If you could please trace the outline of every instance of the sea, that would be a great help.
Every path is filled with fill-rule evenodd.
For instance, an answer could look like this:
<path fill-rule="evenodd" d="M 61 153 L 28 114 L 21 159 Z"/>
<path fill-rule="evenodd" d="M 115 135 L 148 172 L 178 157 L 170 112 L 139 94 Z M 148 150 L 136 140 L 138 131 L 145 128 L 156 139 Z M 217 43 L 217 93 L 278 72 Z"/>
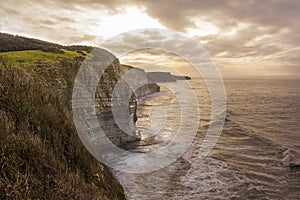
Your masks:
<path fill-rule="evenodd" d="M 190 86 L 184 90 L 191 90 L 197 95 L 200 118 L 197 133 L 188 149 L 174 162 L 159 170 L 143 173 L 132 173 L 117 171 L 112 171 L 124 188 L 127 199 L 132 200 L 190 200 L 213 199 L 300 199 L 300 84 L 300 80 L 294 79 L 253 78 L 241 79 L 235 78 L 223 80 L 226 93 L 226 116 L 224 127 L 214 148 L 204 158 L 198 155 L 209 126 L 212 122 L 211 115 L 211 103 L 210 96 L 204 80 L 196 78 L 189 80 Z M 189 117 L 189 113 L 178 112 L 179 106 L 177 96 L 167 86 L 161 85 L 161 91 L 139 100 L 137 127 L 143 137 L 141 141 L 127 145 L 127 150 L 135 152 L 150 152 L 170 142 L 177 131 L 180 120 Z M 156 120 L 151 112 L 164 109 L 167 117 Z M 160 126 L 152 126 L 155 121 Z M 179 84 L 179 81 L 168 84 Z"/>

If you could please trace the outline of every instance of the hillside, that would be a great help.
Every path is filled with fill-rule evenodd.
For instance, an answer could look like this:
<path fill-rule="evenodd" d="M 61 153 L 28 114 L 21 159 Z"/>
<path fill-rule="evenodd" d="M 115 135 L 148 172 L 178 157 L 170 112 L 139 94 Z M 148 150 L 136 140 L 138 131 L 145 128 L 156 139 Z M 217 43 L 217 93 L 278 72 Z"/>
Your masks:
<path fill-rule="evenodd" d="M 83 46 L 65 46 L 40 40 L 36 39 L 23 37 L 21 36 L 8 34 L 4 33 L 0 33 L 0 52 L 20 51 L 29 50 L 40 50 L 48 52 L 53 52 L 61 50 L 59 49 L 64 49 L 74 51 L 78 50 L 79 51 L 86 51 L 90 52 L 91 51 L 93 47 Z"/>
<path fill-rule="evenodd" d="M 0 34 L 0 81 L 0 159 L 0 199 L 108 199 L 125 199 L 122 187 L 115 179 L 108 168 L 94 159 L 81 143 L 74 126 L 71 113 L 71 104 L 72 88 L 75 76 L 82 61 L 90 50 L 90 47 L 72 46 L 68 47 L 33 39 L 5 34 Z M 103 80 L 102 85 L 111 80 Z M 118 72 L 113 71 L 113 75 Z"/>

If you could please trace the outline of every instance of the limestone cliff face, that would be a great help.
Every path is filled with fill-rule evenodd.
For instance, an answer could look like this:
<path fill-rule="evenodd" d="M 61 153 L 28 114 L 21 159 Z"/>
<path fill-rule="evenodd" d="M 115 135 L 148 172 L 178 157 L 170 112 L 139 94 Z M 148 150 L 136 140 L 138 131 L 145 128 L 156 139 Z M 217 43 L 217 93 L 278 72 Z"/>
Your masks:
<path fill-rule="evenodd" d="M 135 123 L 137 120 L 136 114 L 137 106 L 137 99 L 142 97 L 153 93 L 159 91 L 159 86 L 154 83 L 150 83 L 142 86 L 138 88 L 132 95 L 128 96 L 128 91 L 131 87 L 123 81 L 121 77 L 129 71 L 133 67 L 125 65 L 121 65 L 117 59 L 106 69 L 99 83 L 96 93 L 96 110 L 99 122 L 105 134 L 113 143 L 117 145 L 121 145 L 126 143 L 135 141 L 140 140 L 140 136 L 136 129 Z M 147 78 L 146 73 L 142 70 L 137 70 L 137 73 L 131 81 L 139 81 L 139 79 Z M 121 110 L 124 109 L 129 109 L 128 117 L 121 112 L 117 112 L 113 116 L 113 109 L 116 108 Z M 113 96 L 113 91 L 117 83 L 119 88 L 124 86 L 124 90 L 117 92 L 116 96 Z M 130 104 L 126 103 L 126 98 L 129 99 L 129 103 Z"/>
<path fill-rule="evenodd" d="M 136 94 L 138 97 L 139 98 L 143 97 L 156 92 L 160 91 L 160 87 L 155 83 L 150 83 L 141 87 L 136 90 Z"/>
<path fill-rule="evenodd" d="M 150 79 L 146 72 L 142 69 L 134 68 L 130 66 L 126 65 L 121 65 L 121 70 L 123 74 L 127 73 L 131 70 L 132 70 L 131 74 L 132 80 L 129 81 L 131 81 L 133 85 L 137 85 L 141 84 L 141 86 L 139 87 L 134 91 L 137 99 L 148 95 L 159 91 L 160 89 L 160 88 L 154 81 Z M 144 83 L 147 82 L 147 84 L 142 84 L 140 83 Z"/>

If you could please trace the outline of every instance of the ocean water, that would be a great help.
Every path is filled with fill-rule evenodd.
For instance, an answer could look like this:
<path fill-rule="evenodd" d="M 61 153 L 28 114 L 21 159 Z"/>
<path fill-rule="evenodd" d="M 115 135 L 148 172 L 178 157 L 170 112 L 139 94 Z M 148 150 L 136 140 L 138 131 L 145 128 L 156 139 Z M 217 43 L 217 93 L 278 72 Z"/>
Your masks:
<path fill-rule="evenodd" d="M 226 121 L 221 136 L 213 150 L 204 158 L 199 158 L 199 150 L 210 122 L 210 97 L 203 81 L 199 79 L 193 79 L 189 82 L 193 86 L 189 89 L 196 91 L 201 117 L 197 134 L 192 144 L 184 154 L 169 166 L 154 172 L 138 174 L 114 171 L 115 175 L 123 186 L 128 199 L 151 199 L 155 200 L 160 199 L 237 199 L 300 199 L 300 101 L 300 80 L 268 79 L 224 79 L 227 99 Z M 142 134 L 143 141 L 126 146 L 128 150 L 136 152 L 148 152 L 169 142 L 178 128 L 180 120 L 176 95 L 163 86 L 161 91 L 139 101 L 137 125 Z M 166 108 L 167 115 L 153 117 L 150 112 Z M 188 113 L 182 113 L 182 117 L 189 117 Z M 150 125 L 155 122 L 155 126 Z"/>

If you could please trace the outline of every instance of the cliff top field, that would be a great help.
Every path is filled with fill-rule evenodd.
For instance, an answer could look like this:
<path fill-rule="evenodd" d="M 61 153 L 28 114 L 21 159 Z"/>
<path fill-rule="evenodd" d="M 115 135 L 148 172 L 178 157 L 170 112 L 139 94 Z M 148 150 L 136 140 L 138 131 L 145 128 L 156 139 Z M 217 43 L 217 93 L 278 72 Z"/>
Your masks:
<path fill-rule="evenodd" d="M 101 164 L 89 154 L 80 141 L 74 126 L 71 114 L 71 95 L 74 78 L 81 63 L 92 47 L 74 46 L 64 46 L 27 38 L 5 34 L 0 34 L 0 155 L 0 199 L 116 199 L 125 199 L 122 187 L 114 178 L 108 168 Z"/>
<path fill-rule="evenodd" d="M 25 50 L 19 51 L 1 52 L 0 55 L 1 56 L 5 58 L 14 64 L 18 64 L 22 66 L 24 65 L 27 66 L 33 66 L 39 64 L 45 63 L 52 64 L 59 60 L 67 59 L 71 60 L 75 58 L 76 57 L 82 57 L 87 55 L 84 52 L 80 53 L 75 51 L 71 51 L 63 49 L 60 50 L 57 50 L 57 52 L 48 52 L 40 50 Z"/>

